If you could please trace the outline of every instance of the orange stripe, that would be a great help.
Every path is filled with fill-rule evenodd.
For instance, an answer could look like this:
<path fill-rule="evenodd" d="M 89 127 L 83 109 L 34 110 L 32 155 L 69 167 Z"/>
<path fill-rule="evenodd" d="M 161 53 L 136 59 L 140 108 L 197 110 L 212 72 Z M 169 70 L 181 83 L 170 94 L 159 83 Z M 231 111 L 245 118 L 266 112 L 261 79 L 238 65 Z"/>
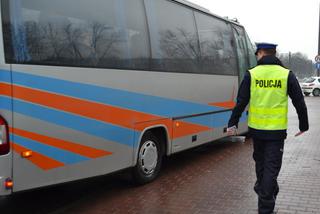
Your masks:
<path fill-rule="evenodd" d="M 20 86 L 13 86 L 13 96 L 16 98 L 25 100 L 34 103 L 58 109 L 64 111 L 69 112 L 94 119 L 118 125 L 124 127 L 132 129 L 134 128 L 134 121 L 147 121 L 161 119 L 161 117 L 138 112 L 126 109 L 122 109 L 118 107 L 109 106 L 107 105 L 89 101 L 79 99 L 37 90 L 25 88 Z M 9 92 L 10 90 L 10 85 L 5 83 L 0 83 L 0 89 L 2 94 L 2 90 Z M 5 95 L 10 96 L 7 92 Z"/>
<path fill-rule="evenodd" d="M 148 114 L 135 111 L 93 102 L 51 93 L 32 89 L 25 88 L 20 86 L 13 86 L 14 92 L 14 97 L 20 99 L 68 112 L 95 119 L 128 128 L 142 131 L 150 125 L 158 125 L 160 120 L 161 121 L 165 120 L 165 123 L 169 131 L 172 130 L 172 121 L 158 116 Z M 201 125 L 193 124 L 184 122 L 180 122 L 180 127 L 175 130 L 174 135 L 170 134 L 170 138 L 176 138 L 185 136 L 200 132 L 209 130 L 209 128 Z M 11 85 L 4 83 L 0 83 L 0 93 L 7 96 L 11 96 Z M 153 121 L 151 122 L 142 123 L 142 125 L 135 125 L 135 121 Z"/>
<path fill-rule="evenodd" d="M 209 105 L 214 106 L 230 109 L 232 109 L 236 106 L 236 102 L 234 101 L 235 99 L 236 88 L 234 84 L 232 93 L 231 98 L 229 101 L 222 102 L 210 103 L 209 104 Z"/>
<path fill-rule="evenodd" d="M 181 121 L 173 121 L 170 119 L 162 119 L 164 120 L 146 122 L 148 123 L 137 124 L 137 128 L 141 130 L 143 130 L 147 127 L 151 127 L 156 125 L 161 124 L 165 125 L 168 129 L 171 140 L 172 139 L 183 137 L 206 131 L 213 130 L 210 128 L 205 126 L 193 124 L 187 122 Z M 172 133 L 169 131 L 173 130 Z"/>
<path fill-rule="evenodd" d="M 44 156 L 41 154 L 33 151 L 31 157 L 26 160 L 28 160 L 39 167 L 44 170 L 48 170 L 64 166 L 64 164 L 60 162 L 45 156 Z M 20 154 L 24 151 L 28 151 L 29 149 L 23 147 L 14 143 L 13 142 L 13 147 L 14 151 Z"/>
<path fill-rule="evenodd" d="M 189 135 L 191 135 L 202 132 L 212 130 L 211 128 L 204 126 L 199 125 L 195 125 L 190 123 L 178 121 L 175 121 L 175 125 L 173 133 L 173 138 L 178 138 L 183 137 Z"/>
<path fill-rule="evenodd" d="M 90 147 L 77 144 L 63 140 L 46 136 L 31 132 L 15 128 L 10 128 L 10 132 L 14 132 L 12 133 L 23 137 L 31 139 L 38 142 L 58 148 L 72 152 L 87 157 L 92 158 L 96 158 L 104 156 L 110 155 L 113 153 L 112 152 L 95 149 Z"/>
<path fill-rule="evenodd" d="M 225 102 L 209 103 L 209 105 L 214 106 L 226 108 L 231 109 L 235 107 L 236 103 L 233 101 L 227 101 Z"/>
<path fill-rule="evenodd" d="M 4 83 L 0 83 L 0 94 L 3 95 L 11 97 L 12 95 L 11 85 L 9 84 Z"/>

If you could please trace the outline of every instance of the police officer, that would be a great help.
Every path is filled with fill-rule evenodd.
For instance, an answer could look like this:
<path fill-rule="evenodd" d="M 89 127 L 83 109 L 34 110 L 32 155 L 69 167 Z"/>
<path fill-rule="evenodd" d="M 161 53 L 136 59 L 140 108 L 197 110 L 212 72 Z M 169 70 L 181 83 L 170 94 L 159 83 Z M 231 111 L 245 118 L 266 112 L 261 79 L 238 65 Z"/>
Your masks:
<path fill-rule="evenodd" d="M 268 214 L 273 213 L 275 202 L 279 189 L 277 179 L 282 163 L 284 141 L 287 135 L 286 130 L 287 130 L 288 96 L 292 99 L 292 102 L 298 114 L 300 131 L 294 136 L 299 136 L 309 129 L 307 109 L 300 86 L 294 74 L 283 66 L 282 62 L 276 57 L 276 45 L 268 43 L 258 43 L 256 53 L 258 65 L 246 72 L 243 80 L 240 85 L 236 105 L 229 121 L 227 130 L 229 135 L 235 135 L 240 116 L 249 103 L 249 116 L 248 120 L 249 132 L 252 137 L 254 148 L 253 157 L 255 161 L 256 176 L 257 178 L 254 189 L 258 196 L 258 206 L 259 214 Z"/>

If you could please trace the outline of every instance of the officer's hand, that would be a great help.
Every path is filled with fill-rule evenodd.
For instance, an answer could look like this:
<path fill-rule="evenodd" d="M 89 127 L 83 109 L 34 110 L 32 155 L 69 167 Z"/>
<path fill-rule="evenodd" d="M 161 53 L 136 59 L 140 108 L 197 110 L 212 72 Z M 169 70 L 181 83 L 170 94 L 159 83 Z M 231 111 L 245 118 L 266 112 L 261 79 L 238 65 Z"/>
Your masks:
<path fill-rule="evenodd" d="M 237 135 L 237 130 L 236 126 L 231 126 L 233 127 L 228 127 L 227 129 L 227 133 L 230 137 L 231 136 Z"/>
<path fill-rule="evenodd" d="M 303 134 L 304 132 L 305 131 L 302 131 L 298 132 L 296 135 L 295 133 L 295 137 L 297 137 Z"/>

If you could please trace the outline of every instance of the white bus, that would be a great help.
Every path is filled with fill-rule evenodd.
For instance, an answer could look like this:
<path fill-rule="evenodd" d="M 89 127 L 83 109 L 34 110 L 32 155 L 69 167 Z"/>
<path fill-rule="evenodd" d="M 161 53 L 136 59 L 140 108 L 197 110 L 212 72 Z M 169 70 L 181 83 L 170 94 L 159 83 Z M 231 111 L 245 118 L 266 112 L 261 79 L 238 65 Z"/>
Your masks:
<path fill-rule="evenodd" d="M 124 169 L 131 168 L 133 176 L 138 183 L 146 183 L 152 181 L 159 173 L 163 157 L 225 137 L 228 119 L 234 106 L 236 93 L 240 79 L 248 68 L 256 63 L 251 43 L 243 27 L 237 23 L 217 16 L 202 8 L 183 0 L 1 0 L 0 53 L 0 195 L 7 195 L 20 191 L 107 174 Z M 246 132 L 247 115 L 243 114 L 239 126 L 240 132 Z"/>

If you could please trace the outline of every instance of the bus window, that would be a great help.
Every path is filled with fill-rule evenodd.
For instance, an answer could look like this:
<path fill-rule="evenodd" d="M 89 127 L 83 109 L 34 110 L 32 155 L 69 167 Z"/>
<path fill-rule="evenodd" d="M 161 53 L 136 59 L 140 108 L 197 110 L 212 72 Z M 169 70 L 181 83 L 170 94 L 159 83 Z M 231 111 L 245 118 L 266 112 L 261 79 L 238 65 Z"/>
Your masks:
<path fill-rule="evenodd" d="M 150 32 L 152 53 L 152 70 L 161 71 L 184 72 L 193 73 L 197 72 L 200 65 L 200 53 L 194 18 L 192 10 L 176 3 L 164 0 L 160 1 L 146 0 L 147 12 Z"/>
<path fill-rule="evenodd" d="M 233 28 L 234 34 L 236 40 L 237 50 L 238 59 L 239 73 L 239 81 L 242 81 L 243 78 L 245 73 L 248 70 L 249 66 L 249 61 L 247 45 L 244 29 L 238 26 L 235 26 L 234 24 Z"/>
<path fill-rule="evenodd" d="M 235 54 L 235 50 L 231 26 L 224 21 L 196 12 L 195 14 L 199 37 L 200 42 L 201 54 L 202 73 L 207 73 L 225 75 L 237 75 L 237 63 Z"/>
<path fill-rule="evenodd" d="M 249 67 L 251 68 L 256 66 L 257 64 L 257 60 L 255 54 L 255 49 L 248 36 L 247 33 L 245 33 L 246 37 L 247 44 L 249 57 Z"/>
<path fill-rule="evenodd" d="M 30 0 L 26 1 L 20 0 L 6 0 L 2 10 L 4 14 L 4 35 L 6 39 L 6 58 L 7 62 L 23 64 L 33 64 L 56 65 L 133 69 L 148 69 L 150 54 L 149 41 L 143 5 L 143 0 L 93 0 L 89 1 L 85 0 Z"/>

